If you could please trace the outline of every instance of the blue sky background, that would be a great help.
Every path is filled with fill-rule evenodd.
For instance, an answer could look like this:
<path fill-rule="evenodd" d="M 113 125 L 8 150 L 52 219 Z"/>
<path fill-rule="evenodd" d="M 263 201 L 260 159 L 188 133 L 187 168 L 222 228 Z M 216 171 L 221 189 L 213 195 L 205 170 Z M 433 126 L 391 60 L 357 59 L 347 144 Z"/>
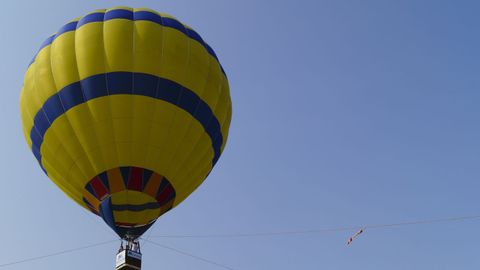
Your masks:
<path fill-rule="evenodd" d="M 478 1 L 257 1 L 253 0 L 231 1 L 56 1 L 16 0 L 2 3 L 4 11 L 0 17 L 1 41 L 0 84 L 3 94 L 0 104 L 1 139 L 0 164 L 2 173 L 0 198 L 2 247 L 0 251 L 0 264 L 113 239 L 115 235 L 101 220 L 66 198 L 44 175 L 25 144 L 21 130 L 18 101 L 24 73 L 29 62 L 43 40 L 65 23 L 94 9 L 122 5 L 151 8 L 171 14 L 195 28 L 216 51 L 229 77 L 234 110 L 229 141 L 223 156 L 205 183 L 181 205 L 160 219 L 151 230 L 151 236 L 187 234 L 240 233 L 312 229 L 375 224 L 479 214 L 480 162 L 480 51 Z M 345 245 L 346 238 L 355 232 L 332 232 L 306 235 L 225 239 L 150 238 L 155 241 L 229 266 L 236 270 L 302 269 L 479 269 L 478 248 L 480 237 L 480 221 L 471 221 L 368 230 L 350 246 Z M 116 243 L 27 263 L 10 266 L 4 269 L 113 269 Z M 144 269 L 222 269 L 147 243 L 143 246 Z"/>

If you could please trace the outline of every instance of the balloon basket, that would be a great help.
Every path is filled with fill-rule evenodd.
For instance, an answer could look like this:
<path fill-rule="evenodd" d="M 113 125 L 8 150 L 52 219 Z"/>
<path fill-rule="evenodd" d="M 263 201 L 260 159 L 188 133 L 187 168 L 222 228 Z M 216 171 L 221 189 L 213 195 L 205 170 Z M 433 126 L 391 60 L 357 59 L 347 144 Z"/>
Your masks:
<path fill-rule="evenodd" d="M 116 265 L 115 270 L 140 270 L 141 268 L 142 255 L 140 249 L 140 245 L 137 239 L 126 239 L 122 240 L 120 248 L 116 256 Z M 125 247 L 123 246 L 125 241 Z"/>

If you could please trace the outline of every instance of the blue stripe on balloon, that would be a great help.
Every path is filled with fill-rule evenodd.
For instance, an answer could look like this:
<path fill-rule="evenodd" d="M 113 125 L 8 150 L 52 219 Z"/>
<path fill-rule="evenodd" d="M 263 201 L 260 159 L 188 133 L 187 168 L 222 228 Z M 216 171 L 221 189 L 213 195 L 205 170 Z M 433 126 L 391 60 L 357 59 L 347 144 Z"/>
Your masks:
<path fill-rule="evenodd" d="M 120 172 L 122 176 L 122 179 L 124 183 L 125 187 L 128 187 L 128 183 L 130 178 L 130 175 L 131 167 L 127 166 L 123 166 L 125 167 L 120 167 Z"/>
<path fill-rule="evenodd" d="M 133 89 L 133 94 L 152 97 L 156 97 L 157 93 L 158 78 L 157 77 L 146 74 L 140 73 L 135 73 L 133 77 L 134 82 L 135 86 Z"/>
<path fill-rule="evenodd" d="M 155 23 L 161 25 L 165 26 L 162 20 L 165 19 L 165 18 L 155 13 L 147 11 L 138 11 L 134 13 L 134 20 L 139 21 L 141 20 L 146 21 L 150 21 Z"/>
<path fill-rule="evenodd" d="M 120 94 L 133 94 L 133 73 L 131 72 L 110 72 L 112 73 L 107 73 L 106 76 L 107 87 L 109 95 Z"/>
<path fill-rule="evenodd" d="M 185 26 L 181 23 L 175 19 L 166 17 L 164 17 L 162 18 L 163 24 L 163 26 L 175 29 L 185 34 L 187 34 Z"/>
<path fill-rule="evenodd" d="M 43 107 L 43 110 L 47 118 L 50 122 L 51 123 L 52 122 L 61 115 L 65 112 L 59 96 L 56 92 L 55 94 L 48 98 Z"/>
<path fill-rule="evenodd" d="M 61 102 L 65 111 L 69 110 L 71 108 L 81 104 L 85 102 L 85 101 L 80 82 L 76 82 L 69 85 L 68 85 L 58 92 Z"/>
<path fill-rule="evenodd" d="M 86 24 L 96 22 L 103 22 L 105 13 L 103 12 L 95 12 L 97 13 L 92 13 L 85 16 L 80 19 L 77 25 L 77 29 Z"/>
<path fill-rule="evenodd" d="M 104 17 L 104 21 L 106 21 L 114 19 L 122 19 L 133 20 L 133 11 L 129 10 L 121 9 L 113 9 L 115 10 L 110 10 L 106 12 Z"/>
<path fill-rule="evenodd" d="M 108 95 L 106 76 L 106 75 L 102 74 L 100 75 L 93 76 L 83 79 L 80 84 L 83 91 L 84 96 L 86 100 L 90 100 L 95 98 L 104 96 Z"/>
<path fill-rule="evenodd" d="M 223 143 L 223 138 L 219 121 L 214 115 L 212 110 L 197 94 L 175 82 L 149 74 L 142 73 L 120 72 L 110 72 L 112 73 L 100 74 L 89 77 L 81 81 L 70 84 L 48 99 L 34 117 L 34 125 L 31 130 L 30 135 L 32 142 L 32 150 L 41 165 L 41 157 L 40 150 L 43 143 L 43 137 L 54 121 L 70 109 L 93 99 L 118 94 L 126 94 L 144 96 L 161 100 L 174 105 L 187 112 L 200 123 L 211 140 L 214 153 L 214 157 L 211 165 L 215 165 L 221 153 L 221 147 Z"/>
<path fill-rule="evenodd" d="M 32 149 L 31 149 L 33 154 L 38 161 L 39 164 L 43 171 L 44 171 L 46 175 L 47 173 L 41 161 L 42 156 L 40 152 L 40 147 L 43 142 L 43 138 L 39 135 L 37 130 L 34 128 L 32 128 L 30 133 L 30 137 L 32 142 Z"/>
<path fill-rule="evenodd" d="M 86 24 L 96 22 L 101 22 L 116 19 L 124 19 L 134 21 L 148 21 L 167 27 L 178 30 L 186 35 L 190 38 L 197 41 L 205 48 L 207 52 L 215 58 L 219 64 L 222 71 L 226 76 L 224 69 L 218 61 L 218 58 L 213 49 L 208 44 L 204 42 L 200 35 L 192 29 L 187 28 L 179 21 L 173 18 L 163 17 L 156 13 L 148 11 L 138 11 L 134 12 L 129 10 L 121 9 L 116 9 L 105 12 L 97 12 L 86 15 L 78 21 L 71 22 L 63 26 L 56 34 L 51 36 L 44 41 L 40 47 L 39 51 L 50 44 L 58 37 L 67 32 L 73 31 L 81 27 Z M 35 61 L 35 56 L 30 63 L 30 65 Z"/>
<path fill-rule="evenodd" d="M 187 34 L 189 37 L 197 41 L 204 46 L 205 46 L 204 42 L 200 35 L 194 30 L 192 29 L 186 28 Z M 207 50 L 209 53 L 211 52 L 207 49 Z"/>
<path fill-rule="evenodd" d="M 34 118 L 34 126 L 41 136 L 43 140 L 43 136 L 48 128 L 50 124 L 44 112 L 43 111 L 39 111 Z"/>
<path fill-rule="evenodd" d="M 140 212 L 145 210 L 149 210 L 161 208 L 158 202 L 150 202 L 152 203 L 147 203 L 139 205 L 135 205 L 127 204 L 118 205 L 112 204 L 112 210 L 115 211 L 127 211 Z"/>
<path fill-rule="evenodd" d="M 69 23 L 68 23 L 59 29 L 55 35 L 53 39 L 55 39 L 59 36 L 67 32 L 75 31 L 77 26 L 78 21 L 74 21 Z"/>
<path fill-rule="evenodd" d="M 142 190 L 144 190 L 147 185 L 148 184 L 153 173 L 153 171 L 147 169 L 143 169 L 142 178 Z"/>
<path fill-rule="evenodd" d="M 104 220 L 114 231 L 118 233 L 117 231 L 117 227 L 115 221 L 114 214 L 113 216 L 111 197 L 108 197 L 108 198 L 102 201 L 100 205 L 99 213 L 100 215 Z"/>
<path fill-rule="evenodd" d="M 32 146 L 32 151 L 34 155 L 37 159 L 40 159 L 41 157 L 40 151 L 38 147 L 35 145 Z"/>
<path fill-rule="evenodd" d="M 32 128 L 30 133 L 30 137 L 32 142 L 32 146 L 34 146 L 39 149 L 40 149 L 40 147 L 43 142 L 43 137 L 41 136 L 36 128 Z"/>

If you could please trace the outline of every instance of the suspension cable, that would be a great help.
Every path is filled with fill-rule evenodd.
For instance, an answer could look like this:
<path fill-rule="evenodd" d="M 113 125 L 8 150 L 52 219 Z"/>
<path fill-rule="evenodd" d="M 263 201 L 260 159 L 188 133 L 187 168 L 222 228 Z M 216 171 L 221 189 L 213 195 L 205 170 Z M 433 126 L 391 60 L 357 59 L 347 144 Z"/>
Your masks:
<path fill-rule="evenodd" d="M 117 242 L 119 240 L 109 240 L 111 241 L 107 241 L 89 245 L 76 248 L 69 249 L 57 252 L 39 256 L 33 257 L 28 258 L 20 260 L 2 264 L 0 264 L 0 268 L 1 268 L 13 265 L 27 262 L 34 261 L 50 257 L 74 252 L 99 246 L 108 244 L 113 242 Z"/>
<path fill-rule="evenodd" d="M 174 235 L 151 235 L 150 238 L 230 238 L 253 237 L 280 236 L 306 234 L 313 234 L 331 232 L 348 231 L 357 230 L 362 228 L 369 229 L 376 229 L 397 227 L 441 223 L 458 222 L 463 221 L 480 219 L 480 215 L 473 215 L 469 216 L 464 216 L 435 219 L 429 219 L 395 223 L 379 224 L 356 226 L 341 227 L 325 228 L 306 230 L 277 231 L 258 232 L 248 233 L 236 233 L 214 234 L 196 234 Z"/>
<path fill-rule="evenodd" d="M 182 255 L 190 257 L 219 267 L 222 268 L 230 270 L 236 270 L 233 268 L 216 262 L 196 255 L 194 255 L 178 249 L 151 241 L 152 240 L 142 239 L 146 242 L 148 242 L 159 247 L 172 251 L 173 251 Z"/>

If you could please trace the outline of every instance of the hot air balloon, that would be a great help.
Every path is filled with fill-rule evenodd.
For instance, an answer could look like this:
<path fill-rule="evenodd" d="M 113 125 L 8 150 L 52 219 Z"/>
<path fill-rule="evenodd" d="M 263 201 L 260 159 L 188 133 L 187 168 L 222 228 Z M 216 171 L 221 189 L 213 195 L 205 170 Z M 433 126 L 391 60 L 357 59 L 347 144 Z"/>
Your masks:
<path fill-rule="evenodd" d="M 227 141 L 232 109 L 227 77 L 214 51 L 196 31 L 169 15 L 142 8 L 115 7 L 111 9 L 94 11 L 64 25 L 44 42 L 28 67 L 20 97 L 20 109 L 25 139 L 43 171 L 71 199 L 100 217 L 122 238 L 134 243 L 161 216 L 187 198 L 206 178 L 219 159 Z"/>

